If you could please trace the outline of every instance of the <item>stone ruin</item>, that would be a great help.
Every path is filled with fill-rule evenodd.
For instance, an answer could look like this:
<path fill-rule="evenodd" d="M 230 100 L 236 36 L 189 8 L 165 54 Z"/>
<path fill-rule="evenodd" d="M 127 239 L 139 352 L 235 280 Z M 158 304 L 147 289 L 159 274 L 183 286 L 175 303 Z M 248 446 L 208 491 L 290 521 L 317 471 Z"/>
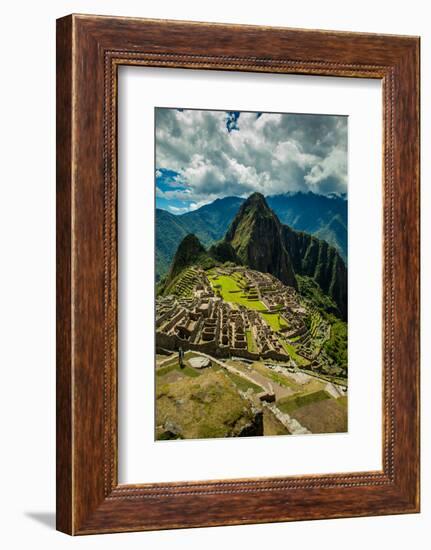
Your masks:
<path fill-rule="evenodd" d="M 258 312 L 237 303 L 233 304 L 224 300 L 218 296 L 217 289 L 213 290 L 205 271 L 200 268 L 194 268 L 187 281 L 193 281 L 193 287 L 185 292 L 183 286 L 181 292 L 188 295 L 172 295 L 165 297 L 158 297 L 156 303 L 156 345 L 159 349 L 170 350 L 186 349 L 204 352 L 217 357 L 237 356 L 254 360 L 265 358 L 286 362 L 290 362 L 290 357 L 280 340 L 280 335 L 288 341 L 290 337 L 296 339 L 301 355 L 313 361 L 313 349 L 309 346 L 310 335 L 304 322 L 307 312 L 301 304 L 295 290 L 284 285 L 272 275 L 237 267 L 224 267 L 218 268 L 218 274 L 233 275 L 249 300 L 258 300 L 266 307 L 268 313 L 279 315 L 286 325 L 277 334 Z M 253 343 L 249 347 L 248 339 Z"/>

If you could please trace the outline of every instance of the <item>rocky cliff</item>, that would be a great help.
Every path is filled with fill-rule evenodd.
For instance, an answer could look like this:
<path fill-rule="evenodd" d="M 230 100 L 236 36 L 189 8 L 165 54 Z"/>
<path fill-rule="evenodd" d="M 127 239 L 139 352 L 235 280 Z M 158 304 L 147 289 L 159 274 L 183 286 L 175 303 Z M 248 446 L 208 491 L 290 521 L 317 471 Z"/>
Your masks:
<path fill-rule="evenodd" d="M 311 277 L 318 284 L 325 294 L 329 295 L 335 302 L 343 319 L 347 319 L 347 269 L 343 260 L 335 248 L 329 245 L 326 241 L 320 240 L 308 234 L 294 231 L 289 226 L 283 226 L 283 239 L 290 256 L 295 273 Z"/>
<path fill-rule="evenodd" d="M 295 274 L 308 276 L 315 280 L 322 290 L 334 300 L 338 307 L 342 318 L 347 318 L 347 270 L 344 262 L 337 250 L 326 242 L 306 233 L 295 231 L 288 226 L 281 224 L 278 218 L 268 205 L 263 195 L 255 192 L 242 204 L 225 236 L 225 241 L 230 243 L 243 264 L 247 265 L 253 269 L 273 274 L 285 284 L 297 288 Z"/>
<path fill-rule="evenodd" d="M 258 271 L 271 273 L 287 285 L 297 288 L 297 284 L 289 255 L 283 241 L 283 227 L 275 215 L 268 206 L 262 194 L 254 193 L 243 203 L 227 232 L 224 240 L 231 244 L 242 263 Z"/>

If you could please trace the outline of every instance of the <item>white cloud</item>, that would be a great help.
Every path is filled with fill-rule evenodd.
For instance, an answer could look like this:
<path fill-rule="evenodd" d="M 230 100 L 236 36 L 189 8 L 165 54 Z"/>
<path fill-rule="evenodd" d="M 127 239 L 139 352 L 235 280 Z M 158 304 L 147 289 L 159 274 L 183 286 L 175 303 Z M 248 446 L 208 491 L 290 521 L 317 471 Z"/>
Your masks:
<path fill-rule="evenodd" d="M 325 157 L 314 165 L 309 172 L 304 178 L 306 182 L 310 185 L 311 190 L 322 189 L 328 193 L 333 192 L 337 192 L 344 193 L 347 186 L 347 156 L 345 152 L 339 149 L 335 148 Z M 327 191 L 326 187 L 331 187 Z"/>
<path fill-rule="evenodd" d="M 232 195 L 245 196 L 256 190 L 268 195 L 300 190 L 328 194 L 333 192 L 344 193 L 347 189 L 347 118 L 322 115 L 271 114 L 241 113 L 237 123 L 239 130 L 228 131 L 226 125 L 227 112 L 218 111 L 156 109 L 156 168 L 178 171 L 177 183 L 184 188 L 162 192 L 164 197 L 201 204 L 219 197 Z"/>
<path fill-rule="evenodd" d="M 178 214 L 182 214 L 189 211 L 189 208 L 187 207 L 178 207 L 171 205 L 169 205 L 168 208 L 172 213 L 178 215 Z"/>

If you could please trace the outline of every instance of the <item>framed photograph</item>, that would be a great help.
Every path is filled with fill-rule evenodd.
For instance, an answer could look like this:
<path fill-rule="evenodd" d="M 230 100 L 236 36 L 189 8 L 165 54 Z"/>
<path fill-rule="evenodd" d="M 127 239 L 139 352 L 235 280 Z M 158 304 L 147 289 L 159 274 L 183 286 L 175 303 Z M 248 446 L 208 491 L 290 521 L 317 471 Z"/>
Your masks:
<path fill-rule="evenodd" d="M 57 528 L 69 535 L 419 512 L 419 37 L 75 15 L 57 20 Z"/>

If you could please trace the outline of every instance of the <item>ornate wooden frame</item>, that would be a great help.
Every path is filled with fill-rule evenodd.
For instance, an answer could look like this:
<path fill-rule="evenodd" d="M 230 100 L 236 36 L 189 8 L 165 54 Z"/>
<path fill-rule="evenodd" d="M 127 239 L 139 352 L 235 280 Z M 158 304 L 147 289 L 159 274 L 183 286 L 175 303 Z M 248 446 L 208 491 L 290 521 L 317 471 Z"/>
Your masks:
<path fill-rule="evenodd" d="M 414 37 L 123 18 L 73 15 L 57 20 L 57 529 L 70 534 L 80 534 L 249 523 L 419 512 L 419 38 Z M 384 121 L 384 202 L 383 405 L 383 470 L 341 474 L 136 485 L 119 485 L 117 478 L 117 339 L 116 168 L 116 109 L 117 67 L 124 64 L 221 70 L 307 74 L 381 79 L 383 83 Z"/>

